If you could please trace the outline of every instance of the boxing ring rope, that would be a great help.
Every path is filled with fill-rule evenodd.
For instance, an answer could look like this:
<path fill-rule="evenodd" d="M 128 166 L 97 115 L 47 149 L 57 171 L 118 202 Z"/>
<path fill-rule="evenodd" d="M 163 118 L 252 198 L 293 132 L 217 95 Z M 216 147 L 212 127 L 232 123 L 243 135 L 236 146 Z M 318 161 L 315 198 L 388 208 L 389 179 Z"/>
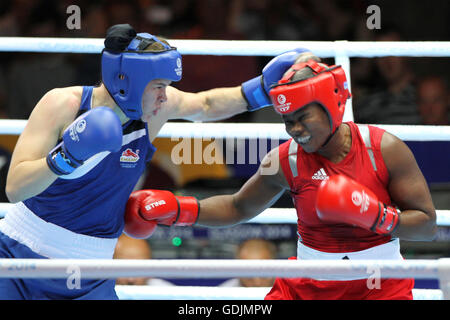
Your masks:
<path fill-rule="evenodd" d="M 118 285 L 115 288 L 119 299 L 124 300 L 263 300 L 266 294 L 270 291 L 271 287 L 218 287 L 196 286 L 178 286 L 175 288 L 172 286 Z M 412 291 L 414 300 L 444 300 L 442 290 L 436 289 L 413 289 Z"/>
<path fill-rule="evenodd" d="M 284 124 L 280 123 L 219 123 L 217 122 L 211 123 L 167 122 L 162 128 L 157 137 L 166 138 L 225 138 L 248 139 L 270 139 L 287 140 L 290 138 L 285 129 Z M 373 124 L 376 126 L 386 130 L 405 141 L 450 141 L 450 126 L 412 125 L 383 125 Z M 7 135 L 19 135 L 23 130 L 26 124 L 27 120 L 0 119 L 0 134 Z"/>
<path fill-rule="evenodd" d="M 218 287 L 196 286 L 179 286 L 175 287 L 171 286 L 121 285 L 116 285 L 115 290 L 120 300 L 263 300 L 266 294 L 270 291 L 271 287 L 253 287 L 249 288 L 243 287 Z M 443 295 L 441 290 L 437 290 L 432 293 L 432 300 L 443 300 Z M 417 294 L 413 297 L 417 300 L 431 300 L 424 298 L 422 294 L 420 298 Z M 432 292 L 425 292 L 424 293 L 429 294 Z"/>
<path fill-rule="evenodd" d="M 402 279 L 406 278 L 429 279 L 438 279 L 444 282 L 450 280 L 450 258 L 441 258 L 436 260 L 426 259 L 393 260 L 274 260 L 264 259 L 260 260 L 218 259 L 162 259 L 138 260 L 122 259 L 0 259 L 0 278 L 44 278 L 65 279 L 79 271 L 81 279 L 114 279 L 120 277 L 150 277 L 173 278 L 194 278 L 201 279 L 243 277 L 308 277 L 319 278 L 324 276 L 331 277 L 346 277 L 380 275 L 381 278 L 391 278 Z"/>
<path fill-rule="evenodd" d="M 382 277 L 403 278 L 439 279 L 441 290 L 413 290 L 414 299 L 450 299 L 450 259 L 386 261 L 376 260 L 365 261 L 333 260 L 324 261 L 240 260 L 182 260 L 131 260 L 57 260 L 0 259 L 0 277 L 36 277 L 67 278 L 71 267 L 80 268 L 82 278 L 114 278 L 124 276 L 138 276 L 182 278 L 247 277 L 263 276 L 268 277 L 311 277 L 332 274 L 352 276 L 356 273 L 367 273 L 368 268 L 379 268 Z M 408 56 L 413 57 L 450 57 L 450 42 L 368 42 L 336 41 L 332 42 L 312 41 L 234 41 L 208 40 L 170 40 L 171 44 L 177 47 L 181 54 L 253 56 L 273 56 L 298 47 L 307 47 L 318 56 L 324 58 L 335 57 L 335 64 L 341 64 L 349 77 L 350 74 L 350 57 Z M 162 129 L 158 137 L 175 138 L 203 138 L 207 137 L 252 139 L 256 138 L 289 139 L 283 124 L 227 123 L 183 123 L 169 122 Z M 269 288 L 241 288 L 175 287 L 125 286 L 115 286 L 119 297 L 125 299 L 263 299 Z M 99 54 L 103 48 L 103 39 L 81 38 L 46 38 L 0 37 L 0 51 L 9 52 L 31 52 Z M 418 141 L 450 141 L 450 126 L 426 126 L 378 125 L 403 140 Z M 295 210 L 271 208 L 248 222 L 254 223 L 296 223 Z M 0 120 L 0 134 L 19 135 L 26 124 L 26 120 Z M 450 210 L 437 210 L 437 224 L 441 226 L 450 226 Z M 353 120 L 352 108 L 350 99 L 343 121 Z M 4 214 L 10 204 L 0 202 L 0 217 Z"/>
<path fill-rule="evenodd" d="M 286 223 L 297 224 L 297 214 L 294 208 L 269 208 L 254 218 L 248 221 L 248 223 L 257 223 L 266 224 L 273 223 L 273 224 L 280 223 L 278 224 Z M 436 224 L 439 226 L 443 226 L 447 227 L 450 226 L 450 210 L 436 210 L 437 219 L 436 220 Z"/>
<path fill-rule="evenodd" d="M 273 56 L 300 47 L 308 48 L 320 57 L 334 57 L 337 53 L 351 57 L 365 57 L 370 58 L 389 55 L 393 56 L 434 57 L 443 57 L 450 56 L 450 41 L 444 41 L 387 41 L 381 42 L 359 41 L 283 41 L 245 40 L 191 40 L 169 39 L 170 43 L 177 48 L 180 53 L 186 55 L 224 55 L 247 56 Z M 97 54 L 101 52 L 104 47 L 103 38 L 68 38 L 34 37 L 0 37 L 0 51 L 9 52 L 33 52 L 56 53 L 76 53 Z"/>
<path fill-rule="evenodd" d="M 419 57 L 443 57 L 450 56 L 450 42 L 418 41 L 388 42 L 350 41 L 343 40 L 335 41 L 287 41 L 213 40 L 187 40 L 171 39 L 170 43 L 177 48 L 182 55 L 225 55 L 248 56 L 274 56 L 301 46 L 307 48 L 322 58 L 334 57 L 335 63 L 341 65 L 346 73 L 351 90 L 350 67 L 350 57 L 410 56 Z M 94 38 L 70 38 L 20 37 L 0 37 L 0 51 L 11 52 L 35 52 L 58 53 L 86 53 L 97 54 L 101 52 L 104 46 L 104 39 Z M 348 107 L 344 114 L 344 121 L 353 120 L 352 99 L 347 102 Z"/>
<path fill-rule="evenodd" d="M 118 259 L 114 260 L 96 259 L 0 259 L 0 278 L 41 278 L 70 279 L 74 277 L 81 279 L 114 279 L 120 277 L 206 278 L 243 277 L 282 277 L 287 278 L 294 277 L 319 278 L 324 275 L 336 277 L 352 277 L 356 275 L 370 279 L 381 278 L 394 278 L 439 279 L 440 291 L 428 292 L 428 296 L 438 298 L 441 291 L 442 299 L 450 300 L 450 257 L 436 260 L 300 260 L 205 260 L 173 260 L 154 259 L 150 260 L 138 260 Z M 187 290 L 178 294 L 178 298 L 187 298 Z M 147 287 L 146 293 L 150 295 L 151 287 Z M 217 293 L 209 292 L 210 297 L 214 297 Z M 131 293 L 122 290 L 122 296 Z M 260 294 L 263 292 L 257 292 L 253 290 L 252 294 Z M 228 293 L 232 299 L 236 297 Z M 193 297 L 194 293 L 188 296 Z M 174 293 L 171 298 L 175 298 Z"/>
<path fill-rule="evenodd" d="M 350 74 L 350 57 L 375 57 L 386 56 L 445 57 L 450 56 L 450 42 L 446 41 L 439 42 L 431 41 L 374 42 L 362 41 L 285 41 L 205 40 L 181 40 L 173 39 L 169 41 L 177 47 L 181 54 L 190 55 L 226 55 L 249 56 L 273 56 L 298 47 L 306 47 L 320 57 L 334 57 L 336 63 L 342 65 L 351 83 Z M 79 53 L 92 54 L 99 54 L 104 47 L 103 43 L 104 39 L 94 38 L 63 38 L 17 37 L 0 37 L 0 51 L 11 52 Z M 277 124 L 254 124 L 265 128 L 261 130 L 251 130 L 247 124 L 227 124 L 233 126 L 233 131 L 227 131 L 226 127 L 219 131 L 218 124 L 208 124 L 213 127 L 201 131 L 198 124 L 192 125 L 167 123 L 160 134 L 161 137 L 173 137 L 175 132 L 180 132 L 179 137 L 184 137 L 183 133 L 190 134 L 190 137 L 199 137 L 200 132 L 212 137 L 217 136 L 216 132 L 223 132 L 227 137 L 229 132 L 239 131 L 242 136 L 248 138 L 254 137 L 257 131 L 260 138 L 260 132 L 270 132 L 279 137 L 288 138 L 282 126 Z M 438 140 L 450 140 L 450 126 L 444 127 L 420 126 L 386 126 L 387 130 L 401 138 L 419 141 Z M 5 128 L 0 134 L 18 134 L 23 128 L 24 122 L 17 120 L 7 120 L 11 122 L 0 121 L 0 128 Z M 344 115 L 344 121 L 353 120 L 352 108 L 350 99 Z M 267 129 L 273 126 L 270 131 Z"/>
<path fill-rule="evenodd" d="M 297 215 L 295 209 L 291 208 L 268 208 L 257 216 L 247 221 L 246 223 L 269 224 L 297 224 Z M 450 210 L 436 210 L 437 220 L 436 222 L 438 226 L 446 227 L 450 227 Z M 0 203 L 0 218 L 3 218 L 12 204 L 8 203 Z"/>

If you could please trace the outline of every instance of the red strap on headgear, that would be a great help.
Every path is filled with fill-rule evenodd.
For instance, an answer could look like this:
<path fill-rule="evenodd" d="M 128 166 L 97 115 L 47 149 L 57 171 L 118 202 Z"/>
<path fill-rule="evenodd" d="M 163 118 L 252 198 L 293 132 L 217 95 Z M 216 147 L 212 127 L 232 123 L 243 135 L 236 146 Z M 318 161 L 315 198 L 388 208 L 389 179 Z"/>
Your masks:
<path fill-rule="evenodd" d="M 330 119 L 333 134 L 342 122 L 346 100 L 351 97 L 345 73 L 341 66 L 334 65 L 329 67 L 324 64 L 320 64 L 313 60 L 309 61 L 293 65 L 290 70 L 277 84 L 272 87 L 269 94 L 276 112 L 280 114 L 288 114 L 294 112 L 311 103 L 318 103 L 325 109 Z M 308 66 L 313 72 L 314 76 L 305 80 L 291 81 L 292 78 L 297 71 Z"/>

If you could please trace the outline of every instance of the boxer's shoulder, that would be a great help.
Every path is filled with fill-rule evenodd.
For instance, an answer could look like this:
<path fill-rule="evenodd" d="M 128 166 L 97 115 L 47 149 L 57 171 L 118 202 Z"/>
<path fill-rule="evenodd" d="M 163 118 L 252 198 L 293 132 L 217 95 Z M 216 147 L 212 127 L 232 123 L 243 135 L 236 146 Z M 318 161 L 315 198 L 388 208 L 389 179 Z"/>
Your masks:
<path fill-rule="evenodd" d="M 390 168 L 398 164 L 402 163 L 407 159 L 411 158 L 412 154 L 408 146 L 400 139 L 394 135 L 386 131 L 383 135 L 381 141 L 380 148 L 382 155 L 387 167 Z"/>
<path fill-rule="evenodd" d="M 83 91 L 83 87 L 79 86 L 72 86 L 74 87 L 56 88 L 48 91 L 41 99 L 33 112 L 49 118 L 54 119 L 59 123 L 63 123 L 68 124 L 72 122 L 76 116 L 79 110 Z"/>

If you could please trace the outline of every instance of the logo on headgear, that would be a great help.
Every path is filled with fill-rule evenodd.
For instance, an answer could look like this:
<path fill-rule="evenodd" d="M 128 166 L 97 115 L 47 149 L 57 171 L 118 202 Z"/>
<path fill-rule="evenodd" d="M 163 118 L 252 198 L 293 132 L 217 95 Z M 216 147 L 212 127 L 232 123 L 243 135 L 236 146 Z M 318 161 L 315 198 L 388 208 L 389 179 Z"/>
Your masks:
<path fill-rule="evenodd" d="M 281 95 L 278 95 L 277 100 L 280 105 L 285 103 L 286 102 L 286 98 L 283 94 L 279 94 Z"/>
<path fill-rule="evenodd" d="M 285 95 L 281 94 L 280 93 L 277 97 L 277 101 L 279 105 L 276 106 L 276 107 L 279 111 L 283 113 L 288 111 L 290 108 L 291 103 L 286 103 L 286 99 Z"/>

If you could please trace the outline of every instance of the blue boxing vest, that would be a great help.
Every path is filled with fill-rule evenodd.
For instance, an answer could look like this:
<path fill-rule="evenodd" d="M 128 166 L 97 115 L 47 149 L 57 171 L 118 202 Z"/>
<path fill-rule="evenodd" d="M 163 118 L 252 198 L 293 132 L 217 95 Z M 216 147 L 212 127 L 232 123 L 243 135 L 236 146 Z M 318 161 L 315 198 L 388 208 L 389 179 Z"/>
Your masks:
<path fill-rule="evenodd" d="M 145 169 L 147 161 L 151 159 L 156 149 L 149 141 L 147 125 L 140 121 L 130 121 L 123 126 L 123 142 L 121 150 L 115 153 L 103 152 L 92 157 L 70 175 L 60 177 L 42 193 L 24 201 L 14 204 L 8 211 L 4 219 L 0 219 L 0 258 L 15 258 L 38 259 L 52 258 L 75 259 L 108 259 L 112 258 L 116 242 L 124 227 L 124 213 L 127 200 L 135 185 Z M 0 299 L 117 299 L 114 287 L 116 281 L 109 279 L 80 279 L 80 285 L 72 289 L 67 286 L 68 279 L 32 279 L 0 278 Z M 91 108 L 92 93 L 93 87 L 83 87 L 82 101 L 80 105 L 80 114 Z"/>
<path fill-rule="evenodd" d="M 124 225 L 124 213 L 127 200 L 129 196 L 146 167 L 146 163 L 150 161 L 156 149 L 151 143 L 148 136 L 147 124 L 141 121 L 130 121 L 123 125 L 123 143 L 120 151 L 113 153 L 105 152 L 95 156 L 87 161 L 71 175 L 60 177 L 42 193 L 24 201 L 24 205 L 40 218 L 46 221 L 76 233 L 91 236 L 103 238 L 117 238 L 122 232 Z M 93 87 L 84 86 L 79 114 L 91 109 L 91 104 Z M 78 177 L 80 171 L 82 175 Z"/>

